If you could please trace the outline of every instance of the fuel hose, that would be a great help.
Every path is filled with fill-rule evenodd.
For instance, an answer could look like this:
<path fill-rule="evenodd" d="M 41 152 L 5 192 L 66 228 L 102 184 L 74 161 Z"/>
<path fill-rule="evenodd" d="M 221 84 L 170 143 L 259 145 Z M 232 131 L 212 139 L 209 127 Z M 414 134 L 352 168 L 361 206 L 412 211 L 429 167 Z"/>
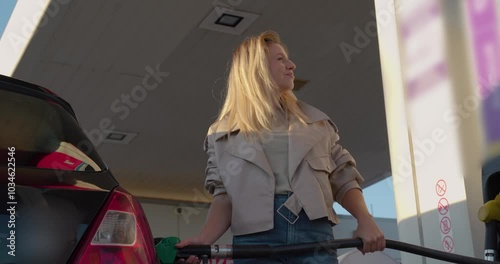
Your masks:
<path fill-rule="evenodd" d="M 163 259 L 159 257 L 162 264 L 178 263 L 174 259 L 186 258 L 192 255 L 207 259 L 214 258 L 230 258 L 234 259 L 257 258 L 268 258 L 275 255 L 289 255 L 300 254 L 318 251 L 320 249 L 329 250 L 345 248 L 362 248 L 363 244 L 362 239 L 356 238 L 354 239 L 340 239 L 317 242 L 292 245 L 276 246 L 264 245 L 192 245 L 179 249 L 172 247 L 172 242 L 163 244 L 171 246 L 162 247 L 163 239 L 157 246 L 157 253 L 167 251 L 170 259 Z M 465 264 L 491 264 L 496 263 L 500 264 L 500 262 L 494 262 L 457 254 L 440 251 L 393 240 L 386 239 L 386 248 L 393 249 L 452 263 Z"/>

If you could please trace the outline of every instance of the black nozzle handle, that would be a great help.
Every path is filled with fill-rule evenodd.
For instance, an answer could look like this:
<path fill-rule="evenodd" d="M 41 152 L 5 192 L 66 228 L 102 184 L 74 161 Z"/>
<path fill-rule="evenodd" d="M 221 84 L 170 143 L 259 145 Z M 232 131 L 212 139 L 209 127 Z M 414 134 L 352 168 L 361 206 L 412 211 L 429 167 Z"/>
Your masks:
<path fill-rule="evenodd" d="M 177 258 L 187 258 L 192 255 L 197 256 L 201 256 L 205 255 L 209 257 L 210 258 L 212 258 L 211 251 L 211 247 L 213 246 L 207 245 L 191 245 L 184 247 L 177 250 Z"/>
<path fill-rule="evenodd" d="M 264 258 L 272 256 L 273 252 L 272 250 L 272 246 L 268 245 L 214 245 L 210 246 L 204 245 L 191 245 L 177 250 L 177 258 L 186 258 L 192 255 L 197 256 L 201 256 L 205 255 L 209 258 L 239 258 L 237 259 L 246 258 Z"/>

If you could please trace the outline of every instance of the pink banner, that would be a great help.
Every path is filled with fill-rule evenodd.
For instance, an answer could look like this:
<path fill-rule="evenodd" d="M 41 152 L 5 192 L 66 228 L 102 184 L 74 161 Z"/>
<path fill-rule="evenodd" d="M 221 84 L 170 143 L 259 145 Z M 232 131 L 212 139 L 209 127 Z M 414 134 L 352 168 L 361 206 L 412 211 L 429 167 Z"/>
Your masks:
<path fill-rule="evenodd" d="M 483 111 L 483 121 L 486 135 L 487 143 L 500 142 L 500 93 L 499 89 L 500 81 L 500 44 L 498 38 L 498 26 L 497 22 L 495 0 L 482 0 L 480 1 L 466 1 L 467 5 L 467 11 L 471 33 L 473 54 L 475 66 L 475 71 L 478 82 L 477 84 L 482 101 Z"/>

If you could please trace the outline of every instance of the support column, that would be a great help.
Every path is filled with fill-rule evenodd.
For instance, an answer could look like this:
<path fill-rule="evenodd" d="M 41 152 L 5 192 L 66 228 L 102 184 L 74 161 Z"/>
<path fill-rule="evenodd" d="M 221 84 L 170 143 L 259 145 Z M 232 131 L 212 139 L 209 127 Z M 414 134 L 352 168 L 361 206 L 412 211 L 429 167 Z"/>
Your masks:
<path fill-rule="evenodd" d="M 484 101 L 476 100 L 474 64 L 468 31 L 469 26 L 466 17 L 466 7 L 462 1 L 444 0 L 439 1 L 431 0 L 416 1 L 402 0 L 376 0 L 379 40 L 392 166 L 399 234 L 401 241 L 448 252 L 481 258 L 484 245 L 484 226 L 477 218 L 477 211 L 482 202 L 481 170 L 483 143 L 480 108 Z M 402 263 L 445 263 L 431 259 L 425 259 L 402 253 Z M 392 24 L 381 25 L 385 8 L 392 5 L 393 9 Z"/>

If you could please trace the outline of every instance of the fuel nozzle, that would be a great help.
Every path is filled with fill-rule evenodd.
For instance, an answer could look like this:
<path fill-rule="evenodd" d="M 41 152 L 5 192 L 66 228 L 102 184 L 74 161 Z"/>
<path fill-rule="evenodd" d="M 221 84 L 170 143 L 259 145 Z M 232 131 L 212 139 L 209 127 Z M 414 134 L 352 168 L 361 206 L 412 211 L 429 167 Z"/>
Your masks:
<path fill-rule="evenodd" d="M 484 222 L 488 222 L 492 220 L 500 221 L 500 194 L 498 194 L 495 198 L 495 199 L 489 201 L 482 206 L 480 208 L 478 214 L 479 219 Z"/>

